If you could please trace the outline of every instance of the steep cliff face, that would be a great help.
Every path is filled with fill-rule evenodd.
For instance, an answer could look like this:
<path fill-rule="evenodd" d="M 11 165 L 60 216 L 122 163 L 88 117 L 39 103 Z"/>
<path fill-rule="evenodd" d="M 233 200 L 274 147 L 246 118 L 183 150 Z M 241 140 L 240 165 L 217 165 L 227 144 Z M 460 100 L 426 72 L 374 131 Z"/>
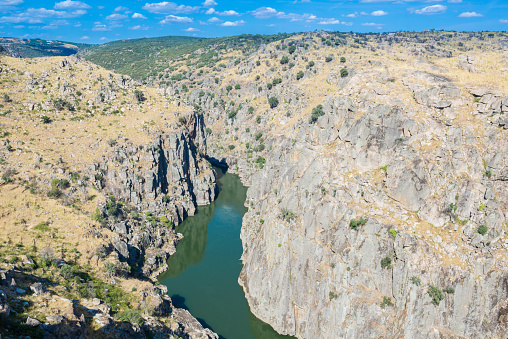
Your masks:
<path fill-rule="evenodd" d="M 238 173 L 249 188 L 241 237 L 244 245 L 243 268 L 239 281 L 243 287 L 253 313 L 282 333 L 304 338 L 363 337 L 450 338 L 507 337 L 506 317 L 508 298 L 506 260 L 508 242 L 506 238 L 507 206 L 508 137 L 506 133 L 506 92 L 472 85 L 461 78 L 470 76 L 454 69 L 419 60 L 411 60 L 412 69 L 399 59 L 370 62 L 371 53 L 351 63 L 347 78 L 337 76 L 340 67 L 321 61 L 313 66 L 318 72 L 305 71 L 301 82 L 295 81 L 291 70 L 262 66 L 284 54 L 268 46 L 241 63 L 218 82 L 203 82 L 203 90 L 214 94 L 203 97 L 197 89 L 188 96 L 189 103 L 200 105 L 206 113 L 207 125 L 213 130 L 208 139 L 210 156 L 228 163 L 231 171 Z M 253 73 L 276 80 L 267 87 L 239 79 Z M 222 87 L 239 82 L 238 93 Z M 279 103 L 270 108 L 267 100 L 273 96 Z M 313 55 L 302 51 L 305 61 Z M 259 71 L 255 66 L 258 59 L 262 61 Z"/>
<path fill-rule="evenodd" d="M 282 145 L 271 153 L 263 169 L 249 177 L 248 204 L 250 208 L 244 219 L 242 234 L 244 267 L 239 280 L 247 294 L 253 312 L 281 332 L 303 338 L 360 337 L 454 338 L 459 337 L 504 337 L 508 334 L 505 317 L 508 295 L 506 266 L 506 180 L 506 134 L 497 129 L 498 122 L 483 124 L 486 136 L 474 140 L 470 127 L 441 124 L 433 119 L 419 120 L 414 113 L 397 106 L 379 104 L 363 99 L 352 105 L 333 95 L 325 103 L 326 114 L 318 119 L 316 125 L 303 126 L 296 136 L 296 144 L 284 137 L 272 140 L 271 145 Z M 430 130 L 441 133 L 432 135 L 440 144 L 430 149 L 418 147 L 431 135 Z M 492 137 L 500 147 L 496 152 L 488 150 Z M 478 230 L 484 224 L 489 231 L 485 234 Z M 431 294 L 434 286 L 442 292 Z M 240 173 L 246 165 L 238 165 Z M 382 304 L 385 296 L 390 303 Z"/>
<path fill-rule="evenodd" d="M 206 152 L 203 119 L 201 115 L 191 114 L 186 117 L 186 124 L 165 134 L 159 133 L 153 136 L 153 141 L 146 145 L 136 147 L 125 138 L 122 144 L 116 146 L 111 156 L 103 156 L 103 161 L 89 166 L 91 180 L 96 187 L 110 193 L 115 198 L 130 204 L 134 208 L 129 213 L 122 213 L 119 221 L 112 220 L 108 222 L 110 229 L 118 234 L 113 243 L 114 249 L 118 252 L 120 259 L 132 265 L 141 261 L 143 275 L 154 278 L 167 268 L 166 259 L 176 251 L 175 247 L 181 236 L 175 233 L 174 229 L 161 226 L 177 225 L 189 215 L 194 215 L 198 205 L 208 204 L 215 199 L 218 189 L 215 174 L 203 156 Z M 100 205 L 99 212 L 103 217 L 114 217 L 106 204 Z"/>

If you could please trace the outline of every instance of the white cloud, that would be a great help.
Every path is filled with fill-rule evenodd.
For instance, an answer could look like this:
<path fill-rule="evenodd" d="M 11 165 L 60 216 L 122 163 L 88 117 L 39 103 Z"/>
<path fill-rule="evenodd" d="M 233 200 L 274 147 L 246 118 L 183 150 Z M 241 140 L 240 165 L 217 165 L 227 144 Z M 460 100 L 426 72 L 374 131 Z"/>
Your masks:
<path fill-rule="evenodd" d="M 508 23 L 508 20 L 504 19 L 500 19 L 499 22 L 502 23 Z"/>
<path fill-rule="evenodd" d="M 353 18 L 354 18 L 358 17 L 358 13 L 356 12 L 354 13 L 353 13 L 346 15 L 346 17 Z"/>
<path fill-rule="evenodd" d="M 113 21 L 124 20 L 128 19 L 128 17 L 127 15 L 119 14 L 115 13 L 110 15 L 105 18 L 107 20 Z"/>
<path fill-rule="evenodd" d="M 276 16 L 284 15 L 285 13 L 283 12 L 279 12 L 273 8 L 269 7 L 261 7 L 251 12 L 252 15 L 259 19 L 267 19 Z"/>
<path fill-rule="evenodd" d="M 103 40 L 107 40 L 109 39 L 105 37 L 101 37 L 100 40 L 105 41 Z"/>
<path fill-rule="evenodd" d="M 198 11 L 200 7 L 198 6 L 193 6 L 179 5 L 173 2 L 161 2 L 159 3 L 147 3 L 141 8 L 147 11 L 152 13 L 163 14 L 173 14 L 188 13 L 192 13 Z"/>
<path fill-rule="evenodd" d="M 216 23 L 224 21 L 216 17 L 213 17 L 207 20 L 207 21 L 211 23 Z"/>
<path fill-rule="evenodd" d="M 62 2 L 55 3 L 54 9 L 89 9 L 92 7 L 87 4 L 83 2 L 80 1 L 66 0 Z"/>
<path fill-rule="evenodd" d="M 352 24 L 353 23 L 341 21 L 334 18 L 326 18 L 317 23 L 320 25 L 336 25 L 340 24 L 342 25 L 351 26 Z"/>
<path fill-rule="evenodd" d="M 149 28 L 148 26 L 142 25 L 137 25 L 135 26 L 129 27 L 130 30 L 148 30 Z"/>
<path fill-rule="evenodd" d="M 475 17 L 483 17 L 483 15 L 475 12 L 465 12 L 461 13 L 458 17 L 466 18 Z"/>
<path fill-rule="evenodd" d="M 237 12 L 233 10 L 226 10 L 228 11 L 218 12 L 214 12 L 217 14 L 223 16 L 237 16 L 241 15 Z"/>
<path fill-rule="evenodd" d="M 105 6 L 97 6 L 97 8 L 101 10 L 105 8 Z"/>
<path fill-rule="evenodd" d="M 105 25 L 100 23 L 95 22 L 97 23 L 94 24 L 94 28 L 93 26 L 92 31 L 107 31 L 112 30 Z"/>
<path fill-rule="evenodd" d="M 90 39 L 90 37 L 88 36 L 84 36 L 79 39 L 86 40 Z"/>
<path fill-rule="evenodd" d="M 115 8 L 114 11 L 127 11 L 130 9 L 128 8 L 123 6 L 119 6 Z"/>
<path fill-rule="evenodd" d="M 163 24 L 165 24 L 174 22 L 175 23 L 189 23 L 193 22 L 193 19 L 188 17 L 177 16 L 173 15 L 167 15 L 163 20 L 158 23 Z"/>
<path fill-rule="evenodd" d="M 23 0 L 1 0 L 0 3 L 0 10 L 4 12 L 15 10 L 17 5 L 19 5 L 23 3 Z"/>
<path fill-rule="evenodd" d="M 218 5 L 218 3 L 213 0 L 206 0 L 201 4 L 205 7 L 212 7 Z"/>
<path fill-rule="evenodd" d="M 214 8 L 210 8 L 204 13 L 210 15 L 215 13 L 216 12 Z"/>
<path fill-rule="evenodd" d="M 372 16 L 383 16 L 388 14 L 389 13 L 382 10 L 378 10 L 371 13 Z"/>
<path fill-rule="evenodd" d="M 428 15 L 441 14 L 445 12 L 447 8 L 446 6 L 440 5 L 431 5 L 433 6 L 428 6 L 421 9 L 415 10 L 414 13 L 424 15 Z"/>
<path fill-rule="evenodd" d="M 182 31 L 189 32 L 197 32 L 201 30 L 192 27 L 188 27 L 190 28 L 182 29 Z"/>
<path fill-rule="evenodd" d="M 382 26 L 385 24 L 370 23 L 363 23 L 360 25 L 365 26 Z"/>
<path fill-rule="evenodd" d="M 71 11 L 61 11 L 51 10 L 43 8 L 29 8 L 24 12 L 15 14 L 10 16 L 6 16 L 0 17 L 0 23 L 27 23 L 31 24 L 42 23 L 42 19 L 51 18 L 73 18 L 81 16 L 87 13 L 86 10 L 79 9 Z"/>
<path fill-rule="evenodd" d="M 233 21 L 227 21 L 221 24 L 220 25 L 220 26 L 227 27 L 235 27 L 244 25 L 247 22 L 243 20 L 238 20 L 238 21 L 231 22 Z"/>
<path fill-rule="evenodd" d="M 21 29 L 26 27 L 23 25 L 14 25 L 16 26 L 12 26 L 16 29 Z"/>
<path fill-rule="evenodd" d="M 448 3 L 462 3 L 462 0 L 448 0 Z"/>
<path fill-rule="evenodd" d="M 147 19 L 147 17 L 139 13 L 134 13 L 132 16 L 133 19 Z"/>

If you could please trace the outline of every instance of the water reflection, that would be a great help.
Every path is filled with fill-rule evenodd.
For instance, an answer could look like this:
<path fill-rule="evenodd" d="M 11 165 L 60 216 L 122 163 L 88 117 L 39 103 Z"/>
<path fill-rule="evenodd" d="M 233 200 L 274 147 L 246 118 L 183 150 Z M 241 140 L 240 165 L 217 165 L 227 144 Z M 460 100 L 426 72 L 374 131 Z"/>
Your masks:
<path fill-rule="evenodd" d="M 176 306 L 188 309 L 202 324 L 219 334 L 221 338 L 230 339 L 276 339 L 287 338 L 277 334 L 271 327 L 255 317 L 250 311 L 242 289 L 237 282 L 242 266 L 240 259 L 242 252 L 240 233 L 243 216 L 247 210 L 244 206 L 247 188 L 243 186 L 237 175 L 219 172 L 220 194 L 215 202 L 208 206 L 200 206 L 196 215 L 188 218 L 176 229 L 185 237 L 177 246 L 177 252 L 168 261 L 169 270 L 158 278 L 166 287 Z"/>

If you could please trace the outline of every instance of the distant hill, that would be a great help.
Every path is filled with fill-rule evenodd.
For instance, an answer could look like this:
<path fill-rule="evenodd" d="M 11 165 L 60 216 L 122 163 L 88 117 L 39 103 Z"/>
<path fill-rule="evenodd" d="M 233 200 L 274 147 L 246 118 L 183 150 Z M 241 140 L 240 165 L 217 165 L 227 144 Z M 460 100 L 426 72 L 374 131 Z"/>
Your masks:
<path fill-rule="evenodd" d="M 106 68 L 122 74 L 126 74 L 145 83 L 151 83 L 163 74 L 169 68 L 169 62 L 181 57 L 205 49 L 206 53 L 200 53 L 200 59 L 198 63 L 208 66 L 212 66 L 221 59 L 217 57 L 219 51 L 233 48 L 245 53 L 249 52 L 264 44 L 289 37 L 292 34 L 280 34 L 276 35 L 243 35 L 219 38 L 199 38 L 179 36 L 172 36 L 114 41 L 106 44 L 89 46 L 79 52 L 84 58 Z"/>
<path fill-rule="evenodd" d="M 80 50 L 78 49 L 87 47 L 89 45 L 57 41 L 33 39 L 3 38 L 0 38 L 0 46 L 9 53 L 8 54 L 14 57 L 25 58 L 29 58 L 51 56 L 67 56 L 75 54 Z"/>

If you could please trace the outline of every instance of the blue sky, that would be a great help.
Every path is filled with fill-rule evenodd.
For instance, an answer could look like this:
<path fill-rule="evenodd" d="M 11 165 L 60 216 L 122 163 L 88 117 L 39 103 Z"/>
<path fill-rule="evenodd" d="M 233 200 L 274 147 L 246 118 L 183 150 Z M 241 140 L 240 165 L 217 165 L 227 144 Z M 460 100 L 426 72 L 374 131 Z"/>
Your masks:
<path fill-rule="evenodd" d="M 273 1 L 235 0 L 165 1 L 161 2 L 136 0 L 130 1 L 111 0 L 107 1 L 77 0 L 56 1 L 40 0 L 0 0 L 0 36 L 7 37 L 54 39 L 87 43 L 101 43 L 121 39 L 174 35 L 213 37 L 234 35 L 246 33 L 259 34 L 321 30 L 367 32 L 438 29 L 465 31 L 508 31 L 508 0 L 481 1 L 477 0 L 308 0 Z"/>

